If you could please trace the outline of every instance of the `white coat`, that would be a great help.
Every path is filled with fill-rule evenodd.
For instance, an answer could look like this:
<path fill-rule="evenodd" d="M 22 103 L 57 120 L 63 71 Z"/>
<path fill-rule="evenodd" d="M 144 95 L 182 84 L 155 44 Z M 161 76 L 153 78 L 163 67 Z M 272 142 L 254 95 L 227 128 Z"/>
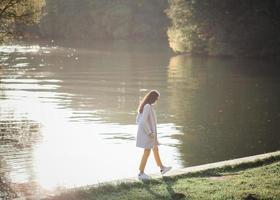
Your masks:
<path fill-rule="evenodd" d="M 136 118 L 136 122 L 138 125 L 137 135 L 136 140 L 136 146 L 141 148 L 150 149 L 154 147 L 155 145 L 159 145 L 157 138 L 157 119 L 155 111 L 152 105 L 148 104 L 145 104 L 144 108 L 142 113 L 138 113 Z M 149 136 L 152 132 L 154 135 L 154 137 Z"/>

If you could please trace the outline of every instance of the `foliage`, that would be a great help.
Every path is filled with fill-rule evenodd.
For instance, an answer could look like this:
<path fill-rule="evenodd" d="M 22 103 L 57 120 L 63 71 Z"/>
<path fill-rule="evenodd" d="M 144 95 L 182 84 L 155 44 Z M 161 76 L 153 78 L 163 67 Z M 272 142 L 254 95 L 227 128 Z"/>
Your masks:
<path fill-rule="evenodd" d="M 1 0 L 0 3 L 0 43 L 4 42 L 4 41 L 17 35 L 19 30 L 18 27 L 22 24 L 29 25 L 31 24 L 38 23 L 42 14 L 42 9 L 44 5 L 44 0 Z"/>
<path fill-rule="evenodd" d="M 172 49 L 177 52 L 183 52 L 198 53 L 214 55 L 252 56 L 276 56 L 280 51 L 279 47 L 280 41 L 280 13 L 278 12 L 280 7 L 280 2 L 276 0 L 265 1 L 261 0 L 198 0 L 170 0 L 167 14 L 171 20 L 172 24 L 168 31 L 169 42 Z"/>

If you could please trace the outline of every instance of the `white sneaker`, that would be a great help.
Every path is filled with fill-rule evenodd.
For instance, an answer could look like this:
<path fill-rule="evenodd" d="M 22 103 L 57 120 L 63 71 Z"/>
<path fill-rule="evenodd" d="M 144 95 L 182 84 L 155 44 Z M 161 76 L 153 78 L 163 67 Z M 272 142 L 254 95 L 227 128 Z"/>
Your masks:
<path fill-rule="evenodd" d="M 151 177 L 144 173 L 139 173 L 138 175 L 138 179 L 141 180 L 150 180 L 151 178 Z"/>
<path fill-rule="evenodd" d="M 164 174 L 170 170 L 171 170 L 172 167 L 171 166 L 167 167 L 164 166 L 160 171 L 162 175 L 163 174 Z"/>

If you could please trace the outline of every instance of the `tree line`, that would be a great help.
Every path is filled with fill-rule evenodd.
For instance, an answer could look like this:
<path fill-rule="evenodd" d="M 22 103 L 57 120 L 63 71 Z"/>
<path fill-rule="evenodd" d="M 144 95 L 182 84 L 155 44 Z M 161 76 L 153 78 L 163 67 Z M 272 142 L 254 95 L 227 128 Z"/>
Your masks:
<path fill-rule="evenodd" d="M 0 5 L 0 38 L 9 35 L 20 35 L 31 37 L 35 36 L 41 39 L 82 40 L 151 40 L 160 39 L 169 42 L 170 47 L 176 52 L 185 53 L 211 55 L 216 55 L 270 57 L 278 56 L 280 49 L 280 11 L 280 1 L 276 0 L 265 1 L 261 0 L 144 0 L 132 0 L 73 0 L 1 0 Z M 31 26 L 26 26 L 26 24 L 34 24 Z"/>
<path fill-rule="evenodd" d="M 41 33 L 43 37 L 47 37 L 65 39 L 82 39 L 86 40 L 103 39 L 109 40 L 130 39 L 154 39 L 166 37 L 167 25 L 167 17 L 163 11 L 168 5 L 167 0 L 139 0 L 135 1 L 129 0 L 78 0 L 47 0 L 46 9 L 48 13 L 41 21 L 40 26 Z"/>

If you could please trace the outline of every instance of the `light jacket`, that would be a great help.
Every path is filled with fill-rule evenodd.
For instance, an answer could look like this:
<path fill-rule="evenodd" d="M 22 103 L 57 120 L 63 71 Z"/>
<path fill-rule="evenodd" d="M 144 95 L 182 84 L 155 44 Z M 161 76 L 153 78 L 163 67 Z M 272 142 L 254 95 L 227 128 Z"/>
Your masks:
<path fill-rule="evenodd" d="M 136 118 L 136 122 L 138 125 L 136 141 L 136 146 L 142 148 L 146 148 L 150 149 L 154 147 L 155 145 L 159 145 L 157 138 L 157 119 L 155 111 L 152 105 L 148 104 L 146 104 L 143 109 L 143 111 L 142 113 L 138 113 Z M 154 137 L 149 136 L 152 132 L 154 135 Z"/>

